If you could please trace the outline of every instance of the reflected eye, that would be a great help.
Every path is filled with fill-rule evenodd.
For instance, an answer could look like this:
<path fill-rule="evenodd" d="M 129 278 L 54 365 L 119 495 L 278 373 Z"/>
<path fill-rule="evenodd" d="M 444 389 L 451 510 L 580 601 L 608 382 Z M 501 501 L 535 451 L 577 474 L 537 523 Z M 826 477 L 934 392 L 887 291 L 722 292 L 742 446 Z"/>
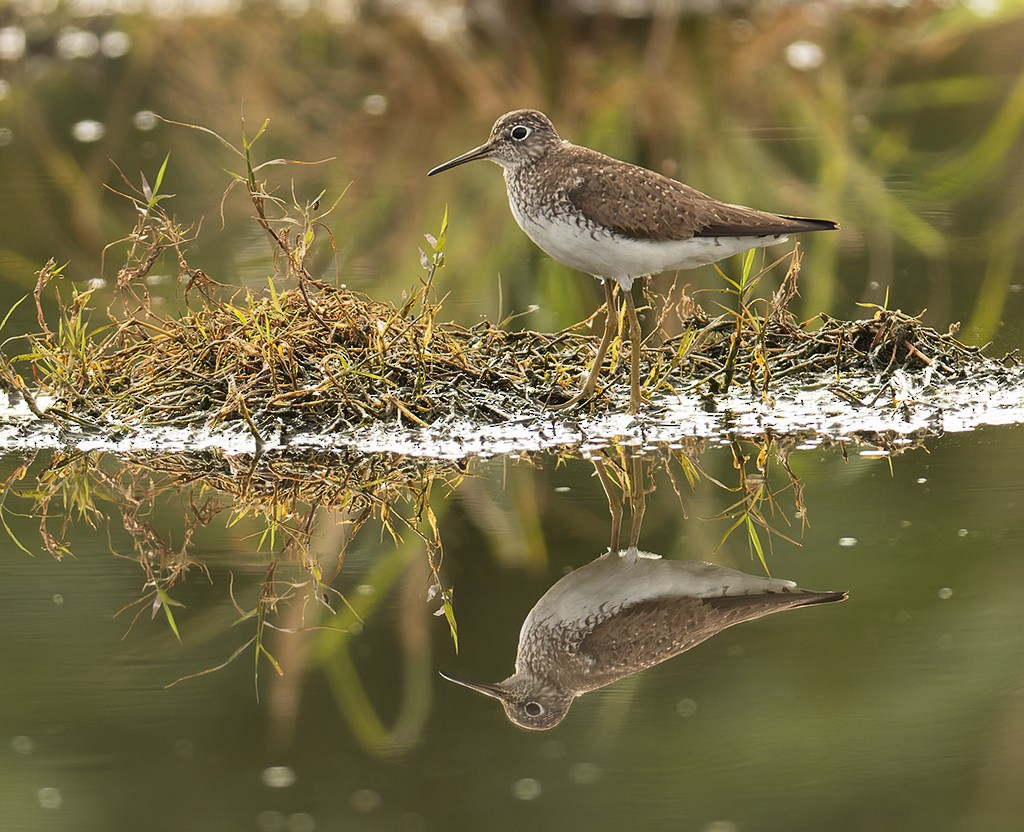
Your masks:
<path fill-rule="evenodd" d="M 528 716 L 535 717 L 540 716 L 544 710 L 542 706 L 535 702 L 528 702 L 525 706 L 525 711 Z"/>
<path fill-rule="evenodd" d="M 509 134 L 512 139 L 516 141 L 524 141 L 531 133 L 531 129 L 523 125 L 516 125 L 511 130 Z"/>

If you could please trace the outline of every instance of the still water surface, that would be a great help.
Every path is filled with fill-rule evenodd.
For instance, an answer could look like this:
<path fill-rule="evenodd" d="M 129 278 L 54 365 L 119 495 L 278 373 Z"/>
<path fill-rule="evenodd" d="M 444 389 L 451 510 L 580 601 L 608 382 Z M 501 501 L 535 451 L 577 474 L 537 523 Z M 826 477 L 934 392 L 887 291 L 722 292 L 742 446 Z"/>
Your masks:
<path fill-rule="evenodd" d="M 241 540 L 203 542 L 196 552 L 208 564 L 212 585 L 197 571 L 177 587 L 182 644 L 148 611 L 128 634 L 128 618 L 113 613 L 141 595 L 138 564 L 110 555 L 131 548 L 123 533 L 74 528 L 75 557 L 60 561 L 10 552 L 0 567 L 4 621 L 3 793 L 12 829 L 454 828 L 555 828 L 566 823 L 612 830 L 642 811 L 647 828 L 733 829 L 1009 828 L 1022 809 L 1015 778 L 1024 731 L 1024 614 L 1019 606 L 1022 486 L 1018 472 L 1024 447 L 1018 430 L 1001 428 L 944 437 L 894 460 L 841 457 L 835 450 L 797 452 L 792 463 L 805 485 L 811 521 L 799 547 L 777 541 L 770 563 L 773 574 L 810 588 L 849 590 L 846 604 L 800 610 L 740 626 L 659 667 L 582 698 L 555 732 L 534 735 L 509 726 L 496 703 L 445 683 L 435 670 L 493 682 L 511 673 L 519 624 L 536 599 L 566 570 L 590 561 L 605 545 L 608 507 L 587 465 L 536 470 L 492 462 L 485 473 L 507 483 L 491 507 L 492 529 L 481 528 L 482 495 L 457 492 L 443 520 L 446 575 L 456 587 L 461 650 L 456 657 L 445 626 L 419 602 L 425 582 L 418 556 L 402 567 L 414 589 L 394 587 L 348 647 L 371 709 L 389 723 L 401 707 L 403 689 L 417 691 L 422 716 L 399 754 L 383 758 L 359 746 L 361 708 L 331 685 L 320 660 L 331 653 L 329 632 L 274 634 L 269 643 L 287 675 L 278 679 L 264 662 L 255 702 L 252 653 L 216 673 L 163 689 L 168 682 L 220 663 L 250 636 L 226 596 L 230 571 L 240 603 L 250 601 L 267 559 Z M 698 487 L 684 522 L 673 494 L 652 494 L 643 546 L 670 557 L 710 558 L 722 525 L 700 520 L 714 504 Z M 526 477 L 537 500 L 545 552 L 527 551 L 522 536 L 500 553 L 502 508 L 507 514 Z M 339 583 L 353 599 L 372 594 L 371 570 L 395 548 L 364 536 L 347 557 Z M 714 559 L 755 574 L 760 569 L 737 536 Z M 730 461 L 722 448 L 709 453 L 702 464 L 725 477 Z M 286 602 L 279 623 L 295 620 Z M 12 519 L 26 540 L 29 524 Z"/>

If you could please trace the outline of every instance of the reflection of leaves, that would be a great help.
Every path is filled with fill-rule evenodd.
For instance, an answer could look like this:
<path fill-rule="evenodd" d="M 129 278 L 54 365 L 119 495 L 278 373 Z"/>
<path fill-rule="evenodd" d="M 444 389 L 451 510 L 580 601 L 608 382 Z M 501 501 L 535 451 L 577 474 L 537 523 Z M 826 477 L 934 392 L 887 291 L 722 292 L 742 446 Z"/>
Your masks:
<path fill-rule="evenodd" d="M 324 607 L 333 593 L 351 610 L 348 600 L 328 584 L 339 573 L 348 543 L 365 523 L 374 518 L 397 542 L 409 531 L 424 543 L 434 585 L 439 589 L 455 645 L 457 636 L 451 589 L 443 585 L 440 573 L 442 554 L 438 518 L 430 502 L 431 487 L 437 477 L 452 489 L 462 476 L 449 465 L 389 455 L 332 454 L 239 456 L 213 452 L 198 454 L 142 454 L 120 457 L 94 452 L 57 454 L 35 477 L 36 487 L 14 492 L 11 485 L 27 476 L 28 466 L 18 467 L 3 488 L 1 511 L 8 514 L 15 499 L 28 500 L 39 517 L 39 532 L 44 549 L 57 558 L 72 554 L 70 525 L 79 521 L 94 529 L 116 518 L 133 544 L 133 558 L 145 574 L 144 594 L 118 612 L 133 610 L 129 631 L 148 609 L 153 617 L 162 609 L 171 632 L 180 641 L 183 635 L 174 608 L 182 606 L 171 590 L 194 566 L 209 574 L 191 555 L 195 533 L 222 517 L 225 529 L 242 529 L 243 522 L 263 525 L 255 534 L 270 560 L 257 603 L 246 611 L 231 596 L 242 622 L 254 621 L 255 634 L 226 664 L 254 643 L 257 665 L 266 660 L 277 673 L 281 668 L 265 643 L 265 632 L 279 603 L 305 593 L 306 599 Z M 334 517 L 348 528 L 333 568 L 311 552 L 310 543 L 319 517 Z M 176 543 L 155 528 L 150 515 L 176 506 L 183 528 Z M 304 581 L 282 583 L 275 575 L 277 563 L 295 562 L 307 575 Z"/>
<path fill-rule="evenodd" d="M 458 653 L 459 647 L 457 622 L 455 616 L 453 601 L 454 593 L 454 588 L 450 587 L 445 588 L 438 582 L 431 586 L 428 596 L 428 600 L 432 600 L 440 594 L 442 605 L 433 615 L 438 616 L 443 615 L 448 623 L 455 652 Z"/>
<path fill-rule="evenodd" d="M 152 617 L 155 617 L 159 609 L 163 609 L 169 625 L 177 640 L 181 643 L 181 636 L 171 608 L 175 606 L 184 607 L 184 604 L 173 599 L 162 589 L 158 587 L 155 590 L 155 597 L 153 603 Z"/>
<path fill-rule="evenodd" d="M 761 531 L 767 534 L 769 547 L 774 536 L 796 545 L 800 544 L 774 526 L 765 511 L 773 518 L 779 516 L 789 525 L 788 513 L 780 509 L 777 497 L 784 491 L 792 491 L 797 516 L 806 519 L 806 507 L 803 501 L 803 492 L 799 482 L 786 461 L 779 463 L 789 478 L 783 488 L 772 490 L 771 459 L 784 460 L 787 453 L 769 432 L 759 440 L 747 443 L 734 440 L 731 444 L 732 460 L 739 479 L 737 486 L 728 489 L 739 495 L 738 499 L 721 513 L 717 518 L 731 520 L 716 549 L 720 549 L 734 532 L 742 527 L 745 531 L 752 554 L 756 555 L 766 572 L 770 574 L 761 537 Z M 753 472 L 747 468 L 752 456 L 745 450 L 749 445 L 757 451 Z"/>

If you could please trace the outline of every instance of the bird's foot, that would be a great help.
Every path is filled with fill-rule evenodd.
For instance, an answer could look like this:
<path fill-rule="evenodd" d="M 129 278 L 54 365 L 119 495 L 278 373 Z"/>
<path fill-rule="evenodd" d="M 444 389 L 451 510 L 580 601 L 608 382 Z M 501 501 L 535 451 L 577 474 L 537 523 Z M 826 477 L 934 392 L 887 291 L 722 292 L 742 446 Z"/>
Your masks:
<path fill-rule="evenodd" d="M 642 560 L 659 560 L 663 559 L 660 555 L 652 553 L 640 551 L 636 545 L 632 545 L 627 548 L 618 552 L 619 557 L 623 558 L 628 564 L 635 564 Z"/>
<path fill-rule="evenodd" d="M 631 391 L 629 408 L 628 410 L 629 414 L 634 415 L 638 414 L 641 410 L 643 406 L 648 406 L 652 405 L 652 400 L 643 395 L 639 390 L 635 392 Z"/>
<path fill-rule="evenodd" d="M 620 552 L 620 556 L 629 564 L 634 564 L 638 562 L 640 555 L 637 546 L 631 546 Z"/>
<path fill-rule="evenodd" d="M 596 395 L 595 389 L 591 388 L 589 389 L 585 386 L 581 391 L 566 401 L 558 404 L 547 404 L 545 405 L 548 410 L 556 411 L 570 410 L 582 404 L 592 401 Z"/>

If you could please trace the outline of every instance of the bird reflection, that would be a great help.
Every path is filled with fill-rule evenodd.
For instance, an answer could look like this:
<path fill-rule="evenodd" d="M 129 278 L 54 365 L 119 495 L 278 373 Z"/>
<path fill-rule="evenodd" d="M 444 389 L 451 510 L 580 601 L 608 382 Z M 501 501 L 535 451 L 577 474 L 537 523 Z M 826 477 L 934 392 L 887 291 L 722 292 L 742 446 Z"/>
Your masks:
<path fill-rule="evenodd" d="M 514 675 L 496 684 L 476 684 L 445 675 L 446 679 L 501 701 L 509 721 L 525 729 L 544 730 L 555 727 L 565 716 L 575 698 L 678 655 L 732 625 L 793 608 L 845 600 L 846 592 L 819 592 L 802 589 L 790 581 L 750 575 L 706 562 L 665 560 L 632 547 L 624 551 L 608 552 L 561 579 L 540 599 L 527 616 L 520 633 Z"/>

